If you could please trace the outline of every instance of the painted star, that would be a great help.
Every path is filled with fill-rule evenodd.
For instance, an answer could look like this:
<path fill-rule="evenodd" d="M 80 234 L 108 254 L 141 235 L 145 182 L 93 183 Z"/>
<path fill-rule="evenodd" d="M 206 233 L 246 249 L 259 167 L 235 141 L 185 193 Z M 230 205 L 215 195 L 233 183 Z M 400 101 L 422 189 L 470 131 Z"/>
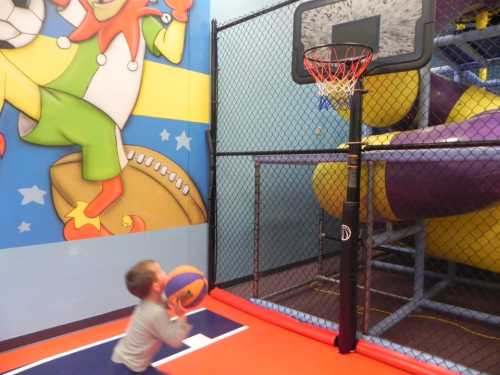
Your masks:
<path fill-rule="evenodd" d="M 37 203 L 41 205 L 45 205 L 44 196 L 47 192 L 40 189 L 35 185 L 30 188 L 24 188 L 18 189 L 18 191 L 23 197 L 21 204 L 26 205 L 32 202 Z"/>
<path fill-rule="evenodd" d="M 31 231 L 31 223 L 27 223 L 23 221 L 17 228 L 20 234 L 21 233 L 27 232 Z"/>
<path fill-rule="evenodd" d="M 177 145 L 176 149 L 177 151 L 184 147 L 185 148 L 189 151 L 191 151 L 190 140 L 191 142 L 192 138 L 187 136 L 184 130 L 179 137 L 178 135 L 176 138 L 177 141 Z"/>
<path fill-rule="evenodd" d="M 162 142 L 164 142 L 168 141 L 170 137 L 170 133 L 167 132 L 166 129 L 162 129 L 164 130 L 160 133 L 160 135 Z"/>

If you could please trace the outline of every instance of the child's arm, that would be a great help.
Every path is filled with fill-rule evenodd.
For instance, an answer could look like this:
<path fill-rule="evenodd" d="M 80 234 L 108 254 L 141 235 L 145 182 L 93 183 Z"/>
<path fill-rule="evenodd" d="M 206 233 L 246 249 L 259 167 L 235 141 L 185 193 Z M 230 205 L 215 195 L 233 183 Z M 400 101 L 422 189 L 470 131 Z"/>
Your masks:
<path fill-rule="evenodd" d="M 192 328 L 192 326 L 187 322 L 186 317 L 182 315 L 175 320 L 171 320 L 165 311 L 161 311 L 154 319 L 154 326 L 155 332 L 158 338 L 166 344 L 172 347 L 178 347 L 182 346 L 182 341 L 187 338 Z"/>

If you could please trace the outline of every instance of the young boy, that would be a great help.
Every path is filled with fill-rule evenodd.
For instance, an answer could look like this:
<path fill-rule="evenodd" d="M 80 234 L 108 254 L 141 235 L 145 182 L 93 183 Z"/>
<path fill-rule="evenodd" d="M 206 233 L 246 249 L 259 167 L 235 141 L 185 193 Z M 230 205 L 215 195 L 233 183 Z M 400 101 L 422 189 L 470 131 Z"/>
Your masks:
<path fill-rule="evenodd" d="M 152 260 L 144 260 L 133 266 L 127 273 L 125 277 L 126 285 L 131 294 L 142 300 L 135 308 L 125 335 L 115 347 L 112 357 L 113 375 L 140 374 L 161 374 L 151 366 L 152 359 L 163 343 L 173 347 L 180 347 L 192 328 L 187 322 L 184 312 L 179 303 L 168 305 L 163 293 L 168 277 L 159 264 Z M 171 320 L 169 315 L 177 315 L 178 320 Z"/>

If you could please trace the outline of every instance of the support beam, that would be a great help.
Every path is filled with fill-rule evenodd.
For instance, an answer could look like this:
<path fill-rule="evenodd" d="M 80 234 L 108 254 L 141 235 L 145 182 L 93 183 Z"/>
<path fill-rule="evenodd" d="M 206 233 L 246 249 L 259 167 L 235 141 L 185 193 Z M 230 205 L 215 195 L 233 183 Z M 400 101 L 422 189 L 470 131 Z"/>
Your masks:
<path fill-rule="evenodd" d="M 449 285 L 449 282 L 446 280 L 438 283 L 426 293 L 424 297 L 420 298 L 416 298 L 409 302 L 393 313 L 378 323 L 373 327 L 369 331 L 369 335 L 375 336 L 379 336 L 403 320 L 407 317 L 413 312 L 423 306 L 424 300 L 430 299 L 443 290 Z"/>
<path fill-rule="evenodd" d="M 383 244 L 387 242 L 400 240 L 416 234 L 422 230 L 422 225 L 416 225 L 396 231 L 386 232 L 373 236 L 373 246 L 375 247 Z"/>
<path fill-rule="evenodd" d="M 471 45 L 467 43 L 463 44 L 457 45 L 458 48 L 483 66 L 486 67 L 488 63 L 487 59 L 482 56 L 479 52 L 474 49 L 473 49 Z"/>
<path fill-rule="evenodd" d="M 453 45 L 457 45 L 461 44 L 500 36 L 500 25 L 495 25 L 482 30 L 478 30 L 470 31 L 454 35 L 449 35 L 437 37 L 434 40 L 434 47 L 443 47 Z"/>

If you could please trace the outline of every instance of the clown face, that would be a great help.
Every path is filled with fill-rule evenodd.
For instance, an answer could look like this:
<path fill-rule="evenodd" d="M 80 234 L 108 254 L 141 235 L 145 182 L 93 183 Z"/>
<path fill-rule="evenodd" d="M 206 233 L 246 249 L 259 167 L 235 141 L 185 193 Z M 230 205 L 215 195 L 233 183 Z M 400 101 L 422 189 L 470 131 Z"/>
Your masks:
<path fill-rule="evenodd" d="M 96 19 L 101 22 L 107 21 L 113 17 L 121 10 L 124 5 L 128 0 L 86 0 L 92 9 L 94 13 Z"/>

